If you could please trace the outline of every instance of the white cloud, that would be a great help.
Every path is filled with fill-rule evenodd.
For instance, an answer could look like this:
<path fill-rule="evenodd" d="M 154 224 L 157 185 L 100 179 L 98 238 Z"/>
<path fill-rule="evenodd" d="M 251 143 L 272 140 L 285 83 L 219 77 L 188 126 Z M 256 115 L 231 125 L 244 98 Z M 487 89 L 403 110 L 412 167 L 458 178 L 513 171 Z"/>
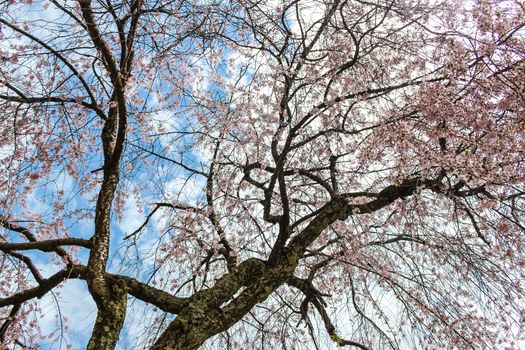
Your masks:
<path fill-rule="evenodd" d="M 165 192 L 165 195 L 168 199 L 191 204 L 194 204 L 199 198 L 203 194 L 204 182 L 201 178 L 192 177 L 190 178 L 178 177 L 166 183 L 164 188 Z"/>

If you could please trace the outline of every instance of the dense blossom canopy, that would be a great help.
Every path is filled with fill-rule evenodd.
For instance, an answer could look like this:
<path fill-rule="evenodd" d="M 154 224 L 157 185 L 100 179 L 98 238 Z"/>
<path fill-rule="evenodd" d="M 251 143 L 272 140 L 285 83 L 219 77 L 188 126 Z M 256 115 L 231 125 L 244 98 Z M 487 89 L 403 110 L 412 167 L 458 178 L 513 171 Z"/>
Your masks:
<path fill-rule="evenodd" d="M 94 349 L 134 348 L 139 349 L 326 349 L 338 346 L 361 349 L 515 349 L 523 344 L 525 319 L 525 4 L 520 0 L 154 0 L 13 0 L 0 2 L 0 349 L 30 348 L 49 345 Z M 72 280 L 80 280 L 94 302 L 97 319 L 84 326 L 91 330 L 84 340 L 71 335 L 61 305 L 77 302 L 76 295 L 59 291 Z M 41 302 L 53 295 L 59 329 L 49 335 L 40 323 L 49 309 Z"/>

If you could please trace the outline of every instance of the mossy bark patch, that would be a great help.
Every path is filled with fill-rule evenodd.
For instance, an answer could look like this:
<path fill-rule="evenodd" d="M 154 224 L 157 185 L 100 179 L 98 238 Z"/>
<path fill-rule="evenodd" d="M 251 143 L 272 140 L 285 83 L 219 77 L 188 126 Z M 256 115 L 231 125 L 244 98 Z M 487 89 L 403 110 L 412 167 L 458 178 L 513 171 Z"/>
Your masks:
<path fill-rule="evenodd" d="M 119 338 L 120 333 L 123 326 L 126 314 L 127 304 L 127 290 L 125 284 L 117 281 L 108 281 L 110 294 L 102 297 L 97 301 L 98 311 L 93 333 L 87 347 L 88 350 L 99 350 L 114 349 Z"/>

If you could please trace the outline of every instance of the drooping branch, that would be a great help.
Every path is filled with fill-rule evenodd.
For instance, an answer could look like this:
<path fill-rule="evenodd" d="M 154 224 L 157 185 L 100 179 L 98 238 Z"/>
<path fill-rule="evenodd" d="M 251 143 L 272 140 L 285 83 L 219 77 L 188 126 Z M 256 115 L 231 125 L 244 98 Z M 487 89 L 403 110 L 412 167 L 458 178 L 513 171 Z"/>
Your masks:
<path fill-rule="evenodd" d="M 79 80 L 87 93 L 95 110 L 101 119 L 105 119 L 106 117 L 102 111 L 97 107 L 96 103 L 96 99 L 87 82 L 71 62 L 59 52 L 53 48 L 48 44 L 38 38 L 24 30 L 16 26 L 4 19 L 0 18 L 0 23 L 19 33 L 43 47 L 54 55 L 58 59 L 64 63 Z"/>
<path fill-rule="evenodd" d="M 4 251 L 0 249 L 0 251 L 7 254 L 24 263 L 32 274 L 35 279 L 39 284 L 40 283 L 44 280 L 40 272 L 32 260 L 28 257 L 22 254 L 16 252 L 12 252 Z"/>
<path fill-rule="evenodd" d="M 150 220 L 157 211 L 161 208 L 169 208 L 179 210 L 187 210 L 193 212 L 203 212 L 203 210 L 199 208 L 195 208 L 195 207 L 184 204 L 172 203 L 158 202 L 160 203 L 154 203 L 154 207 L 152 211 L 147 215 L 145 220 L 141 226 L 134 231 L 123 238 L 123 240 L 127 240 L 132 237 L 136 236 L 138 234 L 146 227 Z"/>
<path fill-rule="evenodd" d="M 0 327 L 0 344 L 3 344 L 5 340 L 9 328 L 14 321 L 18 312 L 22 306 L 21 303 L 19 303 L 13 305 L 10 312 L 8 316 Z"/>
<path fill-rule="evenodd" d="M 357 342 L 341 338 L 337 333 L 334 325 L 326 310 L 325 306 L 322 299 L 322 294 L 308 281 L 295 277 L 293 277 L 288 280 L 288 284 L 300 290 L 305 296 L 304 304 L 312 303 L 317 310 L 330 337 L 338 346 L 352 346 L 364 350 L 370 350 L 369 348 Z M 307 315 L 303 315 L 304 318 Z"/>
<path fill-rule="evenodd" d="M 215 167 L 220 146 L 221 136 L 215 145 L 212 159 L 207 176 L 206 183 L 206 198 L 208 218 L 215 229 L 219 237 L 219 241 L 222 246 L 220 252 L 226 260 L 228 269 L 231 270 L 237 265 L 237 254 L 233 249 L 226 236 L 215 210 L 214 185 Z"/>
<path fill-rule="evenodd" d="M 140 150 L 160 159 L 170 162 L 192 173 L 200 175 L 207 178 L 207 174 L 203 171 L 195 169 L 189 166 L 182 161 L 178 161 L 172 158 L 167 157 L 152 150 L 149 150 L 136 144 L 129 141 L 128 140 L 128 144 Z"/>

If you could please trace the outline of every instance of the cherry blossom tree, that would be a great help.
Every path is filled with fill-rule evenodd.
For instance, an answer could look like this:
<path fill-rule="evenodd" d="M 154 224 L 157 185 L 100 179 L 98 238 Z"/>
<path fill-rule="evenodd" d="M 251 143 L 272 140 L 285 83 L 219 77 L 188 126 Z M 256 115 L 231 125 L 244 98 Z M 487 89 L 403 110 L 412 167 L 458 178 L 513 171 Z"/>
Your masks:
<path fill-rule="evenodd" d="M 115 349 L 127 317 L 139 314 L 142 330 L 132 346 L 139 349 L 300 349 L 343 347 L 362 349 L 516 349 L 524 338 L 525 288 L 525 5 L 519 0 L 296 0 L 288 1 L 90 0 L 2 1 L 0 7 L 0 226 L 0 349 L 37 348 L 45 336 L 58 342 L 65 335 L 46 335 L 38 325 L 43 313 L 38 299 L 57 292 L 69 279 L 84 281 L 97 312 L 87 349 Z M 126 208 L 131 206 L 140 212 L 130 216 Z M 121 225 L 138 222 L 130 231 Z M 72 349 L 86 346 L 69 342 Z"/>

